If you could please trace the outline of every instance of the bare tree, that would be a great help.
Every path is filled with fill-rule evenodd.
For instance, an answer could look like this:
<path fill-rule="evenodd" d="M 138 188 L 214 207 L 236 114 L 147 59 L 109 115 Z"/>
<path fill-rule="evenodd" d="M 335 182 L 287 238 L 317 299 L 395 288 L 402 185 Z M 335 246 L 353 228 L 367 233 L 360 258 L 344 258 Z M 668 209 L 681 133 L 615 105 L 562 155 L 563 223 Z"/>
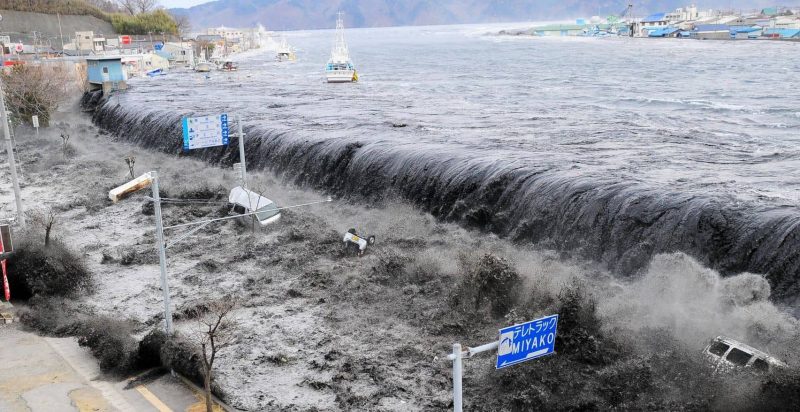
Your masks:
<path fill-rule="evenodd" d="M 194 309 L 193 314 L 197 319 L 199 329 L 190 338 L 198 347 L 202 361 L 204 380 L 204 389 L 206 393 L 206 412 L 213 412 L 213 406 L 211 388 L 213 369 L 215 361 L 220 350 L 232 345 L 236 342 L 235 331 L 236 322 L 232 317 L 232 312 L 238 307 L 235 299 L 226 298 L 210 302 Z"/>
<path fill-rule="evenodd" d="M 124 159 L 126 163 L 128 166 L 131 177 L 131 178 L 135 178 L 135 176 L 134 167 L 136 158 L 132 155 L 130 155 Z"/>
<path fill-rule="evenodd" d="M 67 84 L 73 81 L 67 70 L 60 66 L 48 65 L 35 66 L 27 65 L 15 65 L 9 72 L 1 72 L 5 94 L 6 102 L 17 121 L 31 123 L 31 116 L 36 115 L 43 127 L 48 127 L 50 116 L 64 100 L 68 94 Z"/>
<path fill-rule="evenodd" d="M 171 14 L 176 24 L 177 32 L 181 37 L 190 32 L 191 26 L 188 16 L 181 14 Z"/>
<path fill-rule="evenodd" d="M 56 220 L 56 215 L 53 210 L 49 208 L 45 210 L 38 210 L 31 212 L 31 221 L 34 225 L 39 227 L 45 231 L 44 244 L 45 246 L 49 246 L 51 237 L 52 229 Z"/>
<path fill-rule="evenodd" d="M 62 140 L 62 149 L 63 155 L 65 159 L 68 157 L 69 147 L 69 143 L 70 135 L 64 132 L 63 131 L 60 135 L 60 136 Z"/>
<path fill-rule="evenodd" d="M 116 0 L 120 7 L 132 15 L 149 12 L 154 10 L 158 4 L 158 0 Z"/>

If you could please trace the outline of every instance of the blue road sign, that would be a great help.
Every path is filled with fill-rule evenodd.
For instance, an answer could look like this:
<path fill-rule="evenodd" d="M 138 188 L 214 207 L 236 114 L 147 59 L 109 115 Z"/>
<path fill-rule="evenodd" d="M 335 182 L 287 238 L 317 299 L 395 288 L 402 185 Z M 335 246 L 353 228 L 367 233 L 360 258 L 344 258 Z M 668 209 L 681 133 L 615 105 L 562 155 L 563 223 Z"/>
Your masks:
<path fill-rule="evenodd" d="M 496 368 L 498 369 L 554 353 L 558 315 L 552 315 L 535 320 L 501 329 L 498 348 Z"/>
<path fill-rule="evenodd" d="M 183 147 L 184 151 L 188 151 L 192 149 L 211 147 L 229 144 L 229 126 L 227 113 L 214 116 L 196 117 L 185 117 L 182 119 L 183 133 Z"/>

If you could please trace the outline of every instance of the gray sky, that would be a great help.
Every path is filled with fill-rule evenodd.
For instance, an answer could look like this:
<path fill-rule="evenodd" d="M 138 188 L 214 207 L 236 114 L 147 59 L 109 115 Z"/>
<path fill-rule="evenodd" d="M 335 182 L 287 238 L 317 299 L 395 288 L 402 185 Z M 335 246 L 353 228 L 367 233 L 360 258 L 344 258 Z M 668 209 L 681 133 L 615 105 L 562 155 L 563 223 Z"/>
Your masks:
<path fill-rule="evenodd" d="M 160 4 L 166 8 L 185 7 L 190 7 L 195 5 L 205 3 L 213 0 L 160 0 Z"/>

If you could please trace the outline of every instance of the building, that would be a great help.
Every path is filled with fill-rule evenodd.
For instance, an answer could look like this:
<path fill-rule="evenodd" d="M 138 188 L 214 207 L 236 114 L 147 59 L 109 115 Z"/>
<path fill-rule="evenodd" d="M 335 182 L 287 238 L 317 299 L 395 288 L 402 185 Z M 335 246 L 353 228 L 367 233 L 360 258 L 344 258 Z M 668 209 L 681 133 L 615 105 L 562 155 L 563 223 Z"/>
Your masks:
<path fill-rule="evenodd" d="M 121 56 L 94 56 L 86 58 L 87 66 L 87 78 L 90 88 L 94 90 L 102 89 L 105 95 L 113 90 L 123 90 L 127 88 L 127 76 L 126 72 L 123 68 Z"/>
<path fill-rule="evenodd" d="M 675 27 L 667 27 L 649 31 L 648 37 L 659 37 L 663 38 L 667 37 L 672 38 L 679 37 L 681 30 Z"/>
<path fill-rule="evenodd" d="M 85 31 L 81 32 L 76 32 L 76 50 L 93 51 L 97 52 L 105 50 L 107 42 L 106 38 L 101 34 L 96 34 L 92 31 Z"/>
<path fill-rule="evenodd" d="M 184 46 L 183 44 L 170 42 L 163 45 L 161 51 L 161 55 L 166 54 L 167 59 L 174 65 L 191 65 L 194 61 L 194 48 L 188 43 Z"/>
<path fill-rule="evenodd" d="M 536 27 L 531 30 L 533 35 L 542 36 L 577 36 L 583 34 L 588 26 L 576 24 L 554 24 L 556 25 L 551 25 Z"/>
<path fill-rule="evenodd" d="M 233 28 L 228 28 L 221 26 L 217 28 L 211 28 L 207 29 L 207 35 L 217 35 L 228 40 L 237 40 L 242 38 L 244 34 L 242 30 Z"/>
<path fill-rule="evenodd" d="M 785 40 L 792 39 L 800 39 L 800 29 L 771 28 L 763 29 L 762 37 L 772 39 L 781 39 Z"/>
<path fill-rule="evenodd" d="M 169 68 L 170 64 L 168 59 L 157 54 L 153 53 L 145 53 L 141 54 L 137 54 L 118 56 L 121 60 L 122 66 L 127 77 L 131 77 L 144 75 L 148 72 L 159 69 L 166 70 Z"/>
<path fill-rule="evenodd" d="M 722 24 L 707 24 L 705 25 L 699 25 L 694 28 L 693 32 L 693 37 L 702 40 L 714 39 L 719 40 L 731 40 L 731 30 L 730 26 Z"/>

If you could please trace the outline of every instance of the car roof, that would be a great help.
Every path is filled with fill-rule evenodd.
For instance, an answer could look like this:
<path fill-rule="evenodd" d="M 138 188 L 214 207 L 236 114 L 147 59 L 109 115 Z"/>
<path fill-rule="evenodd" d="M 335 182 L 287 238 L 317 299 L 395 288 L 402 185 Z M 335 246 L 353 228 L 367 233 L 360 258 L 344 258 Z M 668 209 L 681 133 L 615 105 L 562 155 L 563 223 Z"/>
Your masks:
<path fill-rule="evenodd" d="M 714 341 L 718 341 L 726 344 L 730 346 L 738 348 L 764 359 L 772 363 L 782 365 L 786 364 L 778 359 L 773 357 L 766 353 L 753 347 L 728 337 L 720 335 L 715 338 Z"/>
<path fill-rule="evenodd" d="M 249 210 L 256 210 L 275 203 L 273 201 L 257 193 L 239 186 L 232 188 L 229 197 L 229 202 L 237 204 L 246 208 Z"/>

